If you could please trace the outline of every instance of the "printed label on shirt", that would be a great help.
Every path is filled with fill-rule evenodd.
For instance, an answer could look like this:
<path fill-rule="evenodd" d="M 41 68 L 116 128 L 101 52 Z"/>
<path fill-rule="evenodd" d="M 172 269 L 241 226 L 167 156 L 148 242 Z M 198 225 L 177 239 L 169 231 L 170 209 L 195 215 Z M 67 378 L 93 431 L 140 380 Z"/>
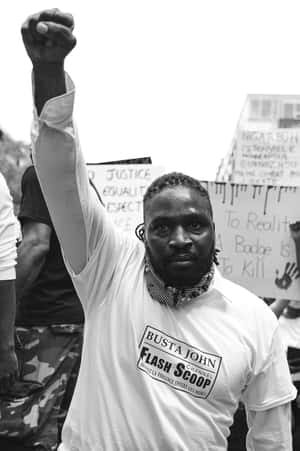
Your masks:
<path fill-rule="evenodd" d="M 183 391 L 200 398 L 207 398 L 211 391 L 215 383 L 218 374 L 222 359 L 221 357 L 201 350 L 188 344 L 174 338 L 150 326 L 146 326 L 142 339 L 139 346 L 139 359 L 137 363 L 137 367 L 156 380 L 163 382 L 175 389 Z"/>

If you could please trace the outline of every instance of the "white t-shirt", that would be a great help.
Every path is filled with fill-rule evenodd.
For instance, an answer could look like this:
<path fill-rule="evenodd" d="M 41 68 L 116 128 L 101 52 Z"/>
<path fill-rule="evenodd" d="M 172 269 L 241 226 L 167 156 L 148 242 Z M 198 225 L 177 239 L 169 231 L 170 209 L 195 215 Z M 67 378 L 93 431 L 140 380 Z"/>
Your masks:
<path fill-rule="evenodd" d="M 2 173 L 0 173 L 0 280 L 10 280 L 15 279 L 15 268 L 17 255 L 16 250 L 16 242 L 18 235 L 18 223 L 13 210 L 13 202 L 5 179 Z"/>
<path fill-rule="evenodd" d="M 216 271 L 214 282 L 208 292 L 188 305 L 177 308 L 161 305 L 149 296 L 144 277 L 144 246 L 135 237 L 131 238 L 115 229 L 89 184 L 87 172 L 72 119 L 74 93 L 71 89 L 67 94 L 48 101 L 33 129 L 33 156 L 43 192 L 64 253 L 65 259 L 85 312 L 84 344 L 78 381 L 63 431 L 60 451 L 219 451 L 227 449 L 227 438 L 234 413 L 241 398 L 250 411 L 275 411 L 275 423 L 271 414 L 256 426 L 258 434 L 268 445 L 259 450 L 291 450 L 287 403 L 295 397 L 295 389 L 292 384 L 283 347 L 278 334 L 278 322 L 275 316 L 261 300 L 241 287 L 226 280 Z M 72 268 L 82 268 L 76 276 Z M 275 408 L 285 405 L 284 409 Z"/>
<path fill-rule="evenodd" d="M 276 318 L 262 301 L 244 289 L 224 279 L 217 272 L 211 290 L 191 304 L 177 309 L 162 305 L 152 299 L 146 288 L 143 271 L 144 246 L 119 235 L 107 221 L 102 239 L 84 271 L 73 279 L 86 311 L 84 346 L 80 374 L 63 433 L 63 444 L 59 450 L 182 450 L 225 450 L 233 415 L 242 396 L 249 410 L 265 410 L 292 400 L 294 393 L 286 363 L 282 358 L 283 349 L 278 336 L 278 324 Z"/>

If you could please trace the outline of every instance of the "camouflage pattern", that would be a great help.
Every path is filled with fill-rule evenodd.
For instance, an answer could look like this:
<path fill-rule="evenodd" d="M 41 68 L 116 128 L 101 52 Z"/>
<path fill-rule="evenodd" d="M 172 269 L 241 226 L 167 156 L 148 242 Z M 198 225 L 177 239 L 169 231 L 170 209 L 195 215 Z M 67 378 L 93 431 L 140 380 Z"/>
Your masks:
<path fill-rule="evenodd" d="M 43 450 L 52 451 L 57 449 L 60 439 L 61 430 L 72 396 L 76 381 L 80 363 L 83 330 L 83 326 L 77 325 L 54 325 L 56 326 L 26 328 L 18 327 L 16 331 L 16 351 L 18 356 L 20 373 L 20 379 L 8 393 L 0 398 L 0 437 L 21 443 L 26 447 L 36 447 Z"/>

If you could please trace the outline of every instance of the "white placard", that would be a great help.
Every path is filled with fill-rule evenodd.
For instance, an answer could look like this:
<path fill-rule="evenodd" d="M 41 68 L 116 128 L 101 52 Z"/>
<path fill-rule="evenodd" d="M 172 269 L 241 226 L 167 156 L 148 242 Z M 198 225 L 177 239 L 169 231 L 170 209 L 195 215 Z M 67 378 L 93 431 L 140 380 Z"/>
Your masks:
<path fill-rule="evenodd" d="M 213 207 L 217 241 L 216 245 L 221 251 L 219 255 L 220 269 L 225 277 L 240 284 L 261 297 L 276 298 L 287 298 L 300 301 L 300 279 L 296 261 L 295 246 L 290 234 L 289 224 L 300 219 L 300 187 L 262 186 L 230 184 L 229 183 L 203 182 L 204 186 L 208 189 Z"/>
<path fill-rule="evenodd" d="M 290 234 L 289 227 L 290 223 L 300 219 L 300 187 L 263 186 L 210 182 L 202 182 L 209 192 L 213 207 L 216 230 L 216 245 L 221 251 L 219 255 L 220 269 L 223 275 L 229 279 L 240 284 L 261 297 L 274 298 L 288 298 L 296 301 L 300 300 L 300 279 L 296 261 L 295 246 Z M 113 216 L 115 224 L 127 232 L 133 233 L 137 225 L 143 221 L 142 197 L 147 187 L 155 178 L 164 173 L 163 168 L 151 165 L 88 165 L 89 174 L 98 190 L 108 212 Z"/>
<path fill-rule="evenodd" d="M 96 187 L 105 206 L 107 211 L 112 215 L 114 223 L 125 232 L 134 232 L 137 225 L 143 222 L 143 196 L 147 188 L 153 180 L 164 173 L 164 167 L 156 166 L 149 164 L 111 165 L 106 165 L 88 164 L 88 170 L 89 176 Z"/>
<path fill-rule="evenodd" d="M 258 130 L 238 130 L 236 137 L 236 147 L 234 151 L 234 160 L 233 177 L 232 181 L 236 183 L 262 184 L 296 186 L 300 185 L 300 129 L 278 129 L 274 131 Z"/>

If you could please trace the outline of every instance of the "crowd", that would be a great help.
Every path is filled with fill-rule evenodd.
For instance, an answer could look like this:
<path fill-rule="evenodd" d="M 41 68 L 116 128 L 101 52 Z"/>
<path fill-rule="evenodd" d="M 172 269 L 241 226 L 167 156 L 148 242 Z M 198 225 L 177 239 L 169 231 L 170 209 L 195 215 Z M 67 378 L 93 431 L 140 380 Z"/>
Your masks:
<path fill-rule="evenodd" d="M 222 277 L 219 271 L 212 206 L 207 192 L 197 179 L 175 172 L 161 176 L 148 187 L 143 199 L 144 222 L 136 228 L 136 237 L 123 234 L 112 223 L 90 182 L 73 122 L 74 84 L 64 69 L 64 60 L 76 45 L 73 17 L 54 8 L 28 17 L 22 28 L 23 42 L 33 66 L 35 115 L 32 136 L 33 164 L 23 174 L 20 212 L 21 240 L 17 247 L 18 229 L 11 198 L 3 178 L 0 179 L 0 448 L 4 450 L 59 451 L 142 450 L 219 451 L 228 449 L 228 439 L 235 414 L 242 404 L 247 420 L 247 432 L 244 445 L 248 451 L 289 451 L 293 450 L 292 433 L 299 422 L 299 400 L 296 389 L 300 342 L 300 309 L 288 300 L 278 300 L 271 307 L 242 287 Z M 290 227 L 300 264 L 300 231 L 297 222 Z"/>

